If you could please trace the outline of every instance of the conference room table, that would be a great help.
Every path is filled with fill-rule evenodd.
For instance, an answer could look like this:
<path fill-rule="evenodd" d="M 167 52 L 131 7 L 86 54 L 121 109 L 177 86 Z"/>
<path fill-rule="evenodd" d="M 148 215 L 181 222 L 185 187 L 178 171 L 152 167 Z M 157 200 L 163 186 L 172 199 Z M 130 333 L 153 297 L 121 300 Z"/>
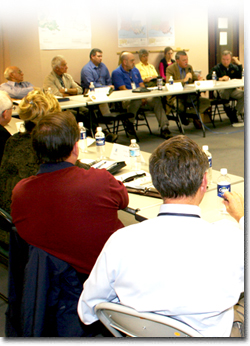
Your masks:
<path fill-rule="evenodd" d="M 89 107 L 94 106 L 105 103 L 121 102 L 124 101 L 140 99 L 146 99 L 152 97 L 156 97 L 177 96 L 177 111 L 178 109 L 178 96 L 181 96 L 192 93 L 197 95 L 197 102 L 200 96 L 200 92 L 206 92 L 223 89 L 237 88 L 244 87 L 244 79 L 234 79 L 227 81 L 218 81 L 214 82 L 210 80 L 198 81 L 192 84 L 187 84 L 183 87 L 181 83 L 175 83 L 170 87 L 168 83 L 161 89 L 163 90 L 158 90 L 157 87 L 152 88 L 148 88 L 151 92 L 133 92 L 133 90 L 127 90 L 113 91 L 108 97 L 106 94 L 98 97 L 97 96 L 95 101 L 88 96 L 80 95 L 67 96 L 63 102 L 63 98 L 58 97 L 58 100 L 60 100 L 60 105 L 62 110 L 69 109 L 78 109 L 78 111 L 80 107 Z M 178 110 L 176 116 L 181 126 L 182 133 L 185 133 L 179 117 Z M 16 108 L 12 113 L 13 117 L 18 115 L 18 104 Z M 205 128 L 203 123 L 201 120 L 202 126 L 203 135 L 205 138 Z M 197 116 L 201 119 L 199 113 L 199 102 L 198 102 L 197 111 Z M 92 136 L 94 137 L 93 129 L 92 131 Z"/>
<path fill-rule="evenodd" d="M 156 217 L 159 211 L 160 206 L 163 202 L 161 198 L 146 196 L 134 193 L 129 193 L 129 206 L 122 211 L 119 211 L 119 217 L 124 224 L 127 225 L 133 223 L 140 222 L 146 219 Z M 223 215 L 218 211 L 217 192 L 217 180 L 220 175 L 220 171 L 213 170 L 212 179 L 212 184 L 208 186 L 206 193 L 200 205 L 201 209 L 201 214 L 204 219 L 210 222 L 212 222 L 224 219 L 235 220 L 228 214 Z M 231 191 L 235 191 L 244 194 L 244 177 L 234 175 L 229 173 L 228 175 L 231 181 Z M 96 151 L 95 142 L 88 148 L 88 153 L 80 152 L 79 159 L 97 159 L 97 155 Z M 149 172 L 149 160 L 151 153 L 141 151 L 142 161 L 141 169 L 146 172 Z M 108 161 L 113 149 L 115 148 L 124 147 L 118 144 L 106 143 L 106 151 L 105 155 Z M 126 160 L 127 166 L 114 176 L 130 172 L 130 168 L 129 161 Z M 132 214 L 134 218 L 129 218 L 129 223 L 127 213 Z"/>
<path fill-rule="evenodd" d="M 216 91 L 214 90 L 237 88 L 244 87 L 244 79 L 233 79 L 228 81 L 218 81 L 214 82 L 210 80 L 202 81 L 197 81 L 192 84 L 187 84 L 183 87 L 181 83 L 175 83 L 170 87 L 168 83 L 161 89 L 163 90 L 158 90 L 157 87 L 152 88 L 148 88 L 151 92 L 135 92 L 132 90 L 127 90 L 113 91 L 109 96 L 105 95 L 103 98 L 99 97 L 95 101 L 88 96 L 84 98 L 85 106 L 89 107 L 104 103 L 120 102 L 124 101 L 140 99 L 146 99 L 152 97 L 160 97 L 173 96 L 173 95 L 177 97 L 177 111 L 175 116 L 180 126 L 182 132 L 184 135 L 184 130 L 179 116 L 178 109 L 178 96 L 181 96 L 192 93 L 196 95 L 197 99 L 197 108 L 196 113 L 202 124 L 203 138 L 206 134 L 205 128 L 200 116 L 199 111 L 199 102 L 200 94 L 203 92 Z M 82 102 L 82 95 L 71 96 L 70 99 L 71 101 L 78 102 Z"/>

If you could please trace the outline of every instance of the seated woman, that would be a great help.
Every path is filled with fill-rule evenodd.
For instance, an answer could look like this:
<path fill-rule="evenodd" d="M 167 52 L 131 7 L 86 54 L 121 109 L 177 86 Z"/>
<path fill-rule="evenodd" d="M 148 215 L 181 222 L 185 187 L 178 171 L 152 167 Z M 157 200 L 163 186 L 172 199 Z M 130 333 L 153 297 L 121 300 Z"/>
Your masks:
<path fill-rule="evenodd" d="M 166 47 L 164 50 L 164 57 L 165 58 L 161 59 L 159 66 L 159 72 L 164 81 L 166 80 L 166 69 L 167 67 L 175 62 L 176 61 L 172 59 L 173 51 L 174 50 L 170 47 Z"/>
<path fill-rule="evenodd" d="M 176 61 L 172 59 L 173 51 L 173 49 L 169 46 L 164 49 L 164 57 L 165 58 L 161 59 L 159 66 L 159 72 L 164 81 L 166 81 L 166 70 L 168 66 L 169 66 L 175 62 Z M 162 103 L 167 115 L 170 113 L 173 108 L 173 103 L 174 97 L 172 96 L 167 96 L 164 98 L 162 98 Z"/>
<path fill-rule="evenodd" d="M 24 132 L 18 132 L 9 138 L 6 143 L 0 169 L 0 207 L 9 213 L 10 213 L 11 199 L 12 191 L 15 186 L 21 179 L 26 178 L 37 173 L 39 166 L 35 152 L 33 150 L 31 140 L 31 133 L 39 119 L 49 112 L 57 112 L 62 110 L 57 100 L 53 95 L 45 93 L 38 89 L 30 92 L 22 100 L 19 105 L 19 118 L 24 121 L 25 127 Z M 84 165 L 78 162 L 78 166 L 88 169 L 89 165 Z"/>

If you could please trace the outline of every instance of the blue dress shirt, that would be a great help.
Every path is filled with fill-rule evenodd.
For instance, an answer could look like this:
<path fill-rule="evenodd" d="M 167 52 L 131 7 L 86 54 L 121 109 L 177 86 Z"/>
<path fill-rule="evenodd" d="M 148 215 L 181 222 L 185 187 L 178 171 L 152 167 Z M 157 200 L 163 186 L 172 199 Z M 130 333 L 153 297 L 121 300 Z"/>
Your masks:
<path fill-rule="evenodd" d="M 128 89 L 132 89 L 132 87 L 131 83 L 135 83 L 136 88 L 138 88 L 143 81 L 140 74 L 139 70 L 135 67 L 130 71 L 128 72 L 123 69 L 122 65 L 120 65 L 117 69 L 112 72 L 112 80 L 114 87 L 115 85 L 115 90 L 119 90 L 119 87 L 125 85 L 126 88 Z"/>
<path fill-rule="evenodd" d="M 0 90 L 5 91 L 8 93 L 11 98 L 17 99 L 21 99 L 26 96 L 29 92 L 33 90 L 34 88 L 32 84 L 28 82 L 25 82 L 17 83 L 13 81 L 9 81 L 6 83 L 4 83 L 0 85 Z"/>
<path fill-rule="evenodd" d="M 93 82 L 96 88 L 107 86 L 112 84 L 111 81 L 110 74 L 105 64 L 101 62 L 97 67 L 91 60 L 82 68 L 81 73 L 81 84 L 82 88 L 89 88 L 90 81 L 91 82 Z"/>

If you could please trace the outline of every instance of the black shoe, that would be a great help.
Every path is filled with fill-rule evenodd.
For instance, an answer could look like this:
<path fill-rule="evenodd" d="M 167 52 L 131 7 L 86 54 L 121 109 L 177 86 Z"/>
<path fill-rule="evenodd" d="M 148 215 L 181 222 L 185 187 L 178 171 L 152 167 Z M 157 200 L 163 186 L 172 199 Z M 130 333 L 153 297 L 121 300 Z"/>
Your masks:
<path fill-rule="evenodd" d="M 131 135 L 136 135 L 136 131 L 135 131 L 133 123 L 127 120 L 126 119 L 123 123 L 123 124 L 125 128 L 127 133 L 129 133 Z"/>
<path fill-rule="evenodd" d="M 237 114 L 237 111 L 234 109 L 232 109 L 231 112 L 231 119 L 230 119 L 232 124 L 240 122 L 238 120 Z"/>
<path fill-rule="evenodd" d="M 182 124 L 187 126 L 188 124 L 189 126 L 189 122 L 190 123 L 188 118 L 185 118 L 187 117 L 183 114 L 181 114 L 179 115 L 181 120 Z"/>
<path fill-rule="evenodd" d="M 109 133 L 106 135 L 105 136 L 105 140 L 106 142 L 115 143 L 117 141 L 118 137 L 118 136 L 117 134 Z"/>
<path fill-rule="evenodd" d="M 169 129 L 167 128 L 169 127 L 165 127 L 161 129 L 161 131 L 160 136 L 165 139 L 167 140 L 168 139 L 172 138 L 173 136 Z"/>
<path fill-rule="evenodd" d="M 236 110 L 231 108 L 230 106 L 225 106 L 224 104 L 224 109 L 227 115 L 230 120 L 231 124 L 239 122 L 238 121 L 237 114 Z"/>
<path fill-rule="evenodd" d="M 193 122 L 196 129 L 201 129 L 202 127 L 201 121 L 197 119 L 193 119 Z"/>

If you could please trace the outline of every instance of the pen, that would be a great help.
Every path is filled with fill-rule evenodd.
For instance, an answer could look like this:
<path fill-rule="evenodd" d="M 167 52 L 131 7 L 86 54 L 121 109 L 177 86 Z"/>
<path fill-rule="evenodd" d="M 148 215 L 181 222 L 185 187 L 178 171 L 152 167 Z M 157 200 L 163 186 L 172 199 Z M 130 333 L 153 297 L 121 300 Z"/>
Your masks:
<path fill-rule="evenodd" d="M 101 159 L 98 159 L 94 161 L 90 163 L 89 162 L 89 166 L 92 166 L 101 161 L 99 160 Z"/>

